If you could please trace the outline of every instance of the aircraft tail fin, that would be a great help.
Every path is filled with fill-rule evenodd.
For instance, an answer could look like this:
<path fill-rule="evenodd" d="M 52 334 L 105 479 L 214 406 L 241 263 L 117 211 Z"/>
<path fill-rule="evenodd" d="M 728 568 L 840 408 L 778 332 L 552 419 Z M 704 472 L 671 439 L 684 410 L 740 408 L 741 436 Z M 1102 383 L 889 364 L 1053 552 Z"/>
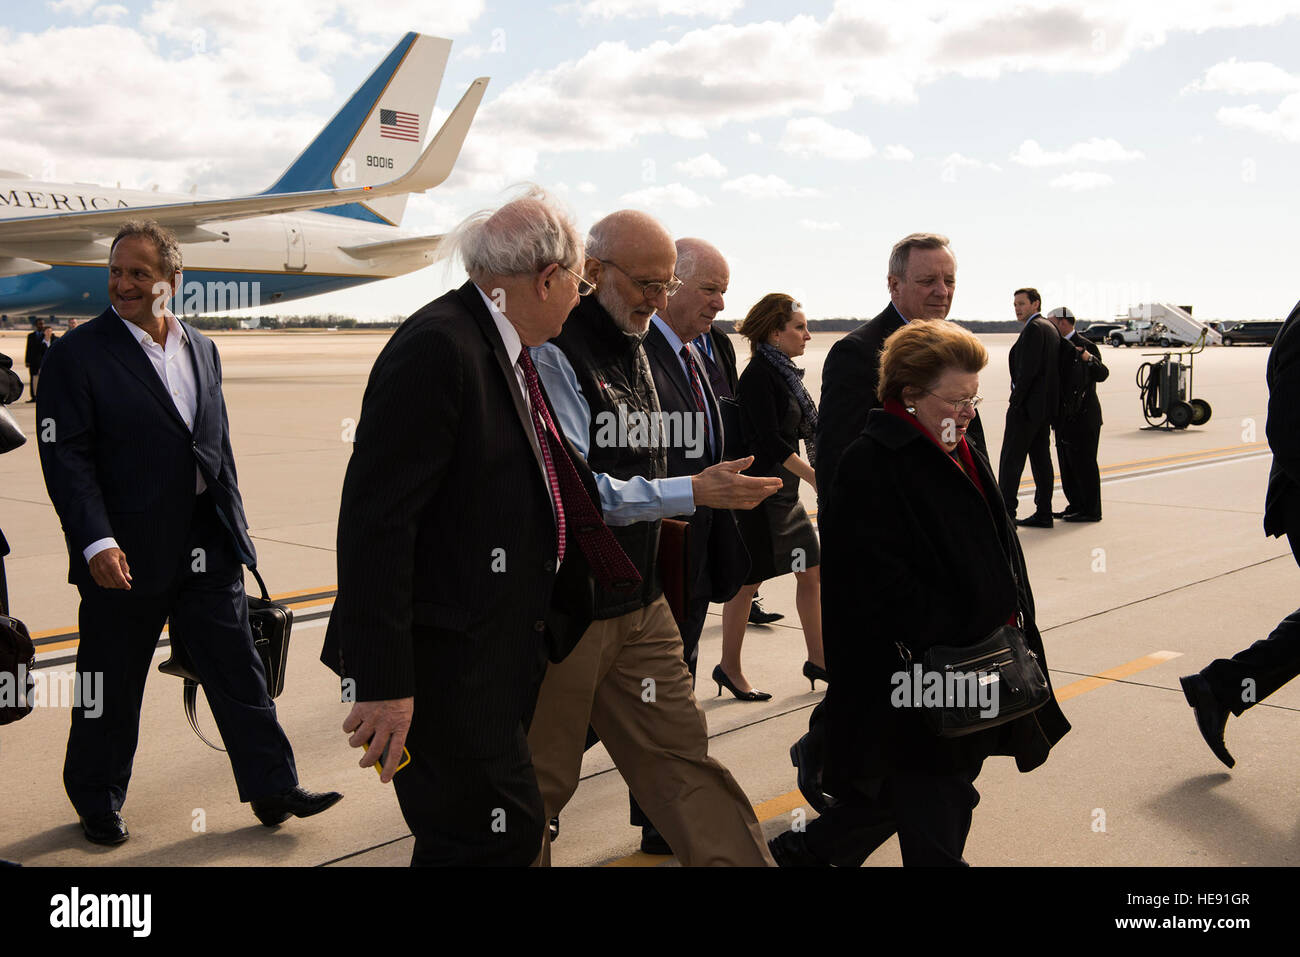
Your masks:
<path fill-rule="evenodd" d="M 371 186 L 394 180 L 409 171 L 421 154 L 421 145 L 430 127 L 432 111 L 450 53 L 451 41 L 411 32 L 405 35 L 325 127 L 265 193 L 270 194 Z M 397 226 L 404 213 L 408 195 L 404 193 L 319 210 L 326 213 Z"/>

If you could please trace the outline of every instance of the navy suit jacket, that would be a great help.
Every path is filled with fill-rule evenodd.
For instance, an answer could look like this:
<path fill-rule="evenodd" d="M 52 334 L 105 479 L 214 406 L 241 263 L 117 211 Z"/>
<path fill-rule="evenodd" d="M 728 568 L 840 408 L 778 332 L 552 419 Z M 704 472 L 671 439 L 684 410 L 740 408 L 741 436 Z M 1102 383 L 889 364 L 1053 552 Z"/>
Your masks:
<path fill-rule="evenodd" d="M 691 519 L 692 598 L 709 597 L 711 601 L 722 603 L 734 597 L 750 571 L 750 559 L 733 512 L 698 505 Z M 686 415 L 697 415 L 693 392 L 680 360 L 661 331 L 652 322 L 643 343 L 663 411 Z M 690 348 L 699 375 L 715 439 L 711 453 L 706 435 L 702 439 L 702 455 L 689 458 L 683 446 L 670 444 L 667 450 L 668 476 L 694 475 L 719 462 L 729 442 L 718 402 L 705 372 L 704 356 L 695 345 Z"/>
<path fill-rule="evenodd" d="M 194 505 L 197 465 L 240 559 L 251 566 L 256 560 L 238 487 L 221 384 L 221 363 L 214 343 L 182 320 L 196 377 L 198 399 L 193 432 L 186 426 L 148 357 L 117 314 L 110 308 L 52 345 L 42 364 L 37 409 L 37 437 L 46 486 L 64 530 L 70 557 L 69 581 L 81 587 L 95 587 L 82 552 L 90 543 L 112 536 L 124 552 L 131 572 L 133 592 L 158 595 L 171 585 L 185 558 Z"/>

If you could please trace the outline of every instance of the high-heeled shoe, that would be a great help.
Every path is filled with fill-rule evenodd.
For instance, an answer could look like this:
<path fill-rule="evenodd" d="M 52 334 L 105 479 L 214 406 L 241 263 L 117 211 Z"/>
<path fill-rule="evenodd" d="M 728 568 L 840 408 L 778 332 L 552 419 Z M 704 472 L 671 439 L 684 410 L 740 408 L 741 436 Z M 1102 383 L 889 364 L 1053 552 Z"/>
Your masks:
<path fill-rule="evenodd" d="M 809 679 L 813 691 L 815 691 L 815 681 L 819 679 L 829 684 L 829 674 L 825 668 L 815 665 L 810 661 L 805 661 L 802 671 L 803 676 Z"/>
<path fill-rule="evenodd" d="M 720 696 L 724 686 L 738 699 L 744 701 L 766 701 L 772 698 L 772 694 L 753 689 L 741 692 L 723 670 L 720 664 L 713 669 L 712 678 L 718 685 L 718 696 Z"/>

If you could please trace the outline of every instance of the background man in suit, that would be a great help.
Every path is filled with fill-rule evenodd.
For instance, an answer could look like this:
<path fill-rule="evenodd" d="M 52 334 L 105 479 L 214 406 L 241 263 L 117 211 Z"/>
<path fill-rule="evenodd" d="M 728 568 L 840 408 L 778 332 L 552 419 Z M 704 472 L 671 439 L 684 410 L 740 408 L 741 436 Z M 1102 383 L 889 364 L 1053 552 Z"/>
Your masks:
<path fill-rule="evenodd" d="M 557 816 L 577 788 L 588 724 L 597 732 L 639 803 L 683 864 L 770 864 L 770 859 L 747 797 L 724 767 L 709 756 L 706 721 L 695 699 L 679 633 L 662 592 L 656 566 L 660 518 L 690 514 L 701 505 L 715 508 L 752 507 L 780 487 L 780 480 L 739 475 L 751 460 L 724 461 L 691 475 L 667 477 L 667 454 L 654 428 L 638 429 L 637 422 L 653 422 L 661 405 L 642 342 L 656 310 L 663 310 L 680 283 L 673 275 L 677 248 L 661 224 L 643 213 L 620 210 L 593 224 L 586 249 L 585 277 L 597 286 L 596 295 L 581 300 L 556 341 L 534 351 L 534 357 L 567 436 L 587 459 L 596 477 L 604 513 L 642 580 L 633 588 L 597 587 L 595 620 L 569 658 L 548 668 L 528 738 L 548 816 Z M 549 863 L 549 840 L 544 843 L 541 864 Z"/>
<path fill-rule="evenodd" d="M 598 515 L 590 470 L 559 434 L 527 349 L 557 335 L 581 292 L 582 239 L 569 219 L 536 190 L 492 212 L 471 217 L 448 240 L 460 249 L 471 280 L 420 309 L 398 329 L 377 359 L 368 383 L 342 496 L 338 533 L 339 588 L 321 659 L 344 678 L 345 698 L 357 701 L 342 726 L 353 747 L 369 745 L 360 766 L 370 766 L 385 752 L 381 781 L 393 782 L 404 816 L 416 838 L 412 865 L 529 865 L 540 852 L 545 817 L 525 737 L 548 658 L 563 658 L 590 622 L 589 535 L 613 541 Z M 410 765 L 399 771 L 396 759 L 409 744 Z"/>
<path fill-rule="evenodd" d="M 1200 672 L 1180 679 L 1185 695 L 1195 714 L 1200 732 L 1215 755 L 1230 769 L 1236 763 L 1225 746 L 1224 735 L 1229 712 L 1238 717 L 1300 674 L 1300 609 L 1281 621 L 1271 634 L 1227 659 L 1217 659 Z M 1266 369 L 1269 398 L 1266 434 L 1274 456 L 1266 494 L 1264 529 L 1268 536 L 1286 535 L 1295 559 L 1300 565 L 1300 302 L 1285 321 L 1271 348 Z"/>
<path fill-rule="evenodd" d="M 1027 454 L 1035 484 L 1035 514 L 1029 518 L 1015 520 L 1018 526 L 1051 528 L 1053 524 L 1052 501 L 1054 478 L 1050 449 L 1050 429 L 1059 407 L 1059 370 L 1060 336 L 1055 326 L 1040 315 L 1041 299 L 1035 288 L 1016 289 L 1013 304 L 1017 320 L 1025 324 L 1010 351 L 1011 391 L 998 473 L 999 483 L 1009 514 L 1015 519 L 1019 486 Z"/>
<path fill-rule="evenodd" d="M 739 409 L 729 401 L 735 398 L 739 378 L 735 351 L 728 335 L 713 324 L 713 320 L 724 306 L 724 298 L 729 280 L 729 268 L 715 248 L 701 240 L 684 239 L 677 242 L 678 262 L 675 268 L 677 276 L 685 282 L 688 275 L 695 276 L 695 253 L 713 250 L 721 262 L 723 281 L 708 280 L 698 285 L 695 295 L 701 298 L 699 316 L 706 329 L 693 342 L 702 355 L 704 365 L 714 396 L 720 400 L 719 405 L 724 425 L 724 437 L 728 446 L 723 451 L 723 457 L 732 458 L 732 446 L 739 441 Z M 756 593 L 752 601 L 748 619 L 751 624 L 770 624 L 785 618 L 782 613 L 763 610 L 760 596 Z M 684 289 L 679 295 L 691 296 L 691 289 Z"/>
<path fill-rule="evenodd" d="M 708 338 L 713 319 L 722 308 L 730 274 L 725 260 L 715 247 L 699 239 L 677 240 L 677 264 L 674 271 L 683 284 L 661 313 L 653 316 L 644 343 L 662 410 L 670 416 L 669 422 L 694 422 L 693 428 L 668 430 L 667 476 L 691 476 L 723 460 L 728 431 L 709 377 L 706 354 L 694 344 Z M 678 621 L 685 659 L 693 680 L 697 673 L 699 640 L 710 602 L 727 602 L 743 583 L 749 568 L 748 555 L 732 512 L 698 505 L 689 520 L 685 615 Z M 643 827 L 642 849 L 671 854 L 671 850 L 640 812 L 633 799 L 632 823 Z"/>
<path fill-rule="evenodd" d="M 43 359 L 49 347 L 50 343 L 45 321 L 38 319 L 32 332 L 28 334 L 26 341 L 24 362 L 29 372 L 30 385 L 28 402 L 35 402 L 40 371 Z"/>
<path fill-rule="evenodd" d="M 818 427 L 816 476 L 819 495 L 819 525 L 826 520 L 824 509 L 842 452 L 860 435 L 870 411 L 881 406 L 876 394 L 879 377 L 879 355 L 887 337 L 912 319 L 945 319 L 949 314 L 955 292 L 956 261 L 946 236 L 930 233 L 913 233 L 900 240 L 891 250 L 887 275 L 890 303 L 875 318 L 840 339 L 829 352 L 823 368 Z M 977 414 L 965 436 L 987 456 L 982 424 Z"/>
<path fill-rule="evenodd" d="M 644 342 L 662 412 L 673 414 L 671 421 L 692 421 L 698 425 L 668 436 L 667 476 L 692 476 L 722 461 L 726 431 L 711 383 L 707 380 L 704 354 L 690 343 L 707 334 L 715 316 L 723 307 L 729 276 L 728 264 L 716 248 L 700 239 L 677 240 L 677 265 L 673 271 L 683 284 L 664 309 L 653 317 Z M 698 643 L 710 602 L 724 602 L 734 595 L 748 571 L 748 558 L 732 513 L 698 505 L 689 520 L 691 548 L 686 615 L 681 630 L 685 659 L 693 677 L 696 672 Z"/>
<path fill-rule="evenodd" d="M 298 787 L 292 750 L 277 720 L 247 620 L 242 565 L 256 562 L 237 482 L 217 351 L 212 342 L 164 308 L 181 266 L 179 247 L 173 235 L 152 222 L 128 222 L 115 236 L 109 257 L 109 309 L 70 335 L 44 359 L 36 419 L 42 426 L 40 456 L 47 488 L 65 531 L 70 558 L 69 581 L 80 589 L 78 674 L 102 674 L 102 714 L 94 718 L 74 708 L 64 770 L 65 787 L 90 842 L 116 845 L 129 837 L 121 815 L 135 751 L 144 684 L 163 623 L 189 653 L 229 753 L 240 796 L 266 826 L 323 811 L 342 797 L 339 793 L 313 794 Z"/>
<path fill-rule="evenodd" d="M 1074 315 L 1067 307 L 1059 307 L 1047 313 L 1047 319 L 1055 325 L 1061 337 L 1061 410 L 1055 425 L 1056 444 L 1062 487 L 1067 500 L 1066 510 L 1053 515 L 1069 522 L 1101 521 L 1100 477 L 1097 459 L 1102 412 L 1096 389 L 1098 382 L 1105 381 L 1109 375 L 1097 345 L 1080 335 L 1076 335 Z M 1067 407 L 1075 400 L 1065 394 L 1077 380 L 1083 385 L 1082 403 L 1076 408 Z"/>

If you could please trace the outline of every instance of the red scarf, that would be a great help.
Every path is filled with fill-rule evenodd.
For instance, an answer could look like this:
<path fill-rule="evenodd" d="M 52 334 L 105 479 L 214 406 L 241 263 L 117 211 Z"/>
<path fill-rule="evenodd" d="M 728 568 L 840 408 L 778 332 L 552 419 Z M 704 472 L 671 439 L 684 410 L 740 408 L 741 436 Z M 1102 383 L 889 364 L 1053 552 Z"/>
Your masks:
<path fill-rule="evenodd" d="M 960 436 L 954 452 L 958 458 L 954 459 L 952 455 L 934 435 L 919 422 L 915 415 L 908 413 L 900 401 L 891 399 L 886 401 L 883 407 L 885 411 L 910 424 L 920 432 L 945 454 L 945 456 L 969 478 L 983 497 L 984 489 L 978 475 L 965 435 Z"/>

